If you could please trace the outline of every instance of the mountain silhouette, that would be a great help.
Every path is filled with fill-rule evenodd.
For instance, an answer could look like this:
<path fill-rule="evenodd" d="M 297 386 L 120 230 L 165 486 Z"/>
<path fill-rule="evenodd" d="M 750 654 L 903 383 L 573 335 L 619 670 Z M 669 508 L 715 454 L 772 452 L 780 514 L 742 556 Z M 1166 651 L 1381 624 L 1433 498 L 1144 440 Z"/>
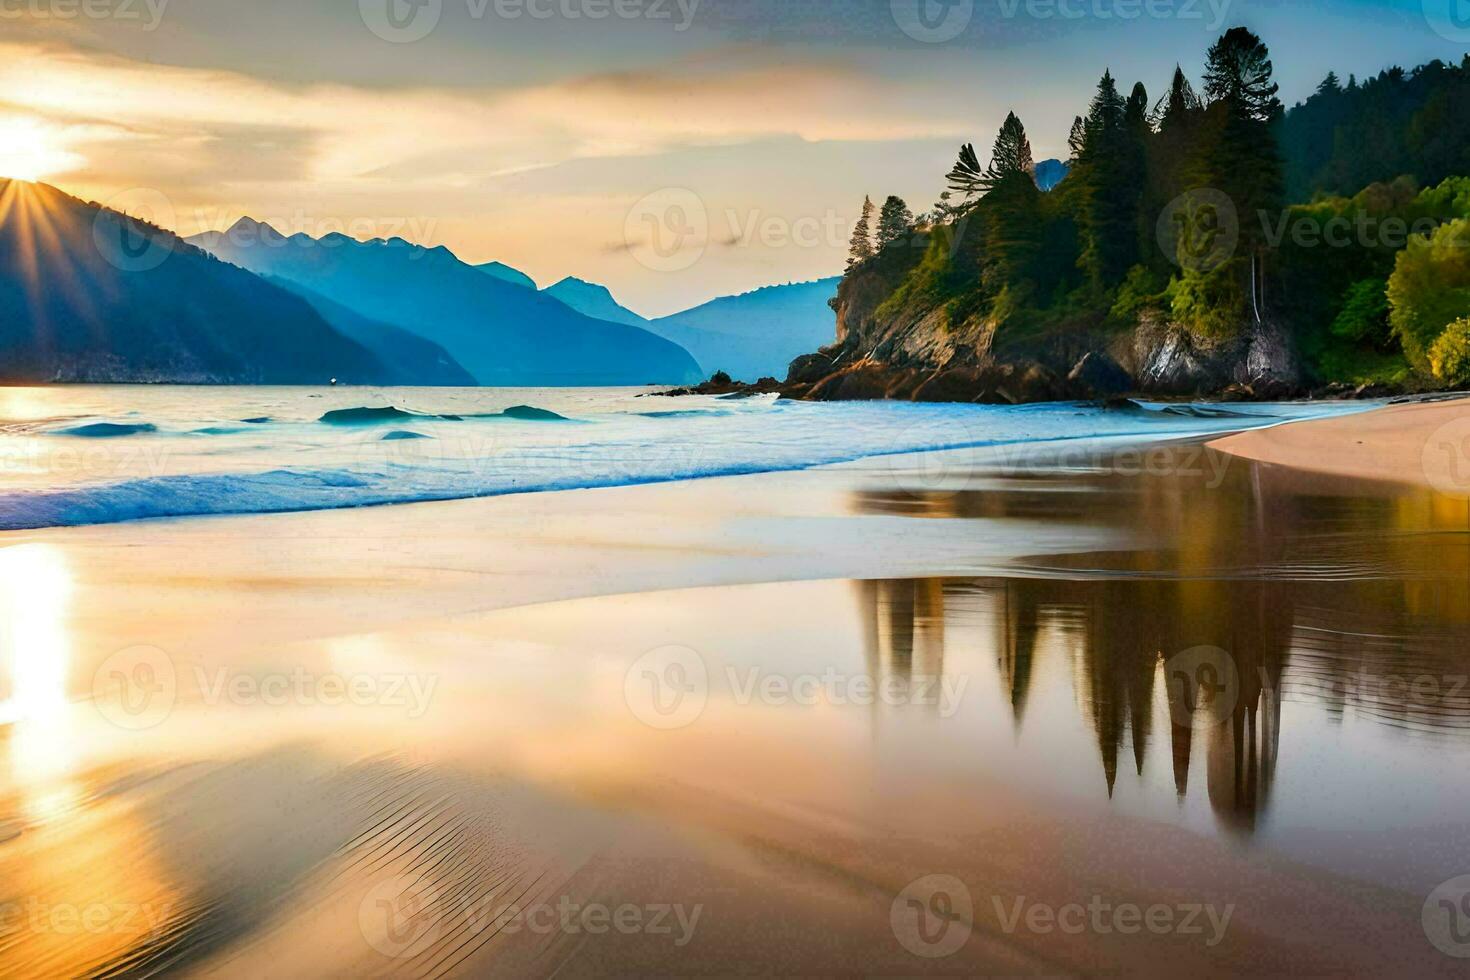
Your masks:
<path fill-rule="evenodd" d="M 494 261 L 474 266 L 480 271 L 512 284 L 534 290 L 538 287 L 532 278 L 519 270 L 499 261 Z"/>
<path fill-rule="evenodd" d="M 718 298 L 700 306 L 660 319 L 648 320 L 618 304 L 605 286 L 569 277 L 543 291 L 586 315 L 607 321 L 643 327 L 687 349 L 699 363 L 705 376 L 722 370 L 741 380 L 754 381 L 764 376 L 785 377 L 791 359 L 831 343 L 835 336 L 835 315 L 827 302 L 835 295 L 840 278 L 765 287 L 740 295 Z"/>
<path fill-rule="evenodd" d="M 0 381 L 13 383 L 104 382 L 322 384 L 335 377 L 347 383 L 393 384 L 403 376 L 359 343 L 339 333 L 302 299 L 245 271 L 219 261 L 164 229 L 66 194 L 47 184 L 0 179 Z"/>
<path fill-rule="evenodd" d="M 649 323 L 647 319 L 622 306 L 616 301 L 607 287 L 573 277 L 568 277 L 542 291 L 571 308 L 596 319 L 646 328 Z"/>
<path fill-rule="evenodd" d="M 639 328 L 592 319 L 537 291 L 516 285 L 462 262 L 445 247 L 418 247 L 399 238 L 361 242 L 337 233 L 316 239 L 300 233 L 286 238 L 269 226 L 244 218 L 226 232 L 204 233 L 189 240 L 220 258 L 257 273 L 289 280 L 368 319 L 399 326 L 441 346 L 481 384 L 515 386 L 583 386 L 687 383 L 701 376 L 694 358 L 676 344 Z"/>
<path fill-rule="evenodd" d="M 809 282 L 768 286 L 743 294 L 720 298 L 689 310 L 650 322 L 649 329 L 691 351 L 707 373 L 723 370 L 738 379 L 753 381 L 766 376 L 785 378 L 790 361 L 801 355 L 833 343 L 836 335 L 836 316 L 828 302 L 836 295 L 840 276 Z"/>

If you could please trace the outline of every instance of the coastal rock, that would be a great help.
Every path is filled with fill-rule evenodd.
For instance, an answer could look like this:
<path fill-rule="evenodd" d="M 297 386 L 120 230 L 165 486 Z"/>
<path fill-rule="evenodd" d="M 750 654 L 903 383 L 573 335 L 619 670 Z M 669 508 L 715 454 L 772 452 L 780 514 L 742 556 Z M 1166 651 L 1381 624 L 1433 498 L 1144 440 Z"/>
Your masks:
<path fill-rule="evenodd" d="M 914 401 L 946 403 L 976 401 L 983 391 L 980 372 L 970 369 L 952 369 L 937 372 L 927 378 L 917 386 L 911 396 Z"/>
<path fill-rule="evenodd" d="M 807 395 L 808 399 L 819 401 L 878 400 L 905 396 L 904 388 L 908 386 L 911 391 L 912 379 L 903 372 L 896 372 L 880 364 L 865 361 L 832 375 L 817 383 Z"/>
<path fill-rule="evenodd" d="M 1078 361 L 1069 374 L 1067 380 L 1074 388 L 1090 397 L 1104 397 L 1132 391 L 1136 387 L 1132 376 L 1113 359 L 1105 353 L 1093 351 L 1086 354 Z"/>
<path fill-rule="evenodd" d="M 836 353 L 827 348 L 815 353 L 802 355 L 793 360 L 789 366 L 787 380 L 787 385 L 815 384 L 836 371 Z"/>

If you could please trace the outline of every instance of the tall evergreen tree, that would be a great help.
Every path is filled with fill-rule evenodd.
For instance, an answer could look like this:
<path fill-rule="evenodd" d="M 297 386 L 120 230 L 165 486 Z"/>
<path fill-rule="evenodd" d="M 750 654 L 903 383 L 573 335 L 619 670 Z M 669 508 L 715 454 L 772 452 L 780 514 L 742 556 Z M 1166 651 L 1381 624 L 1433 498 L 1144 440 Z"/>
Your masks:
<path fill-rule="evenodd" d="M 1234 204 L 1238 222 L 1239 254 L 1248 260 L 1242 283 L 1248 306 L 1258 319 L 1263 315 L 1265 283 L 1264 257 L 1265 249 L 1262 214 L 1269 219 L 1281 210 L 1284 185 L 1283 165 L 1277 144 L 1277 131 L 1283 114 L 1268 49 L 1258 36 L 1239 26 L 1226 32 L 1208 51 L 1204 87 L 1207 108 L 1202 138 L 1196 142 L 1199 150 L 1193 170 L 1199 185 L 1224 192 Z"/>
<path fill-rule="evenodd" d="M 1159 132 L 1167 132 L 1172 129 L 1189 126 L 1202 106 L 1192 86 L 1180 67 L 1176 65 L 1169 92 L 1164 96 L 1159 107 Z"/>
<path fill-rule="evenodd" d="M 993 145 L 991 161 L 985 172 L 983 210 L 985 245 L 982 276 L 992 291 L 1010 289 L 1015 302 L 1017 290 L 1024 292 L 1035 277 L 1035 264 L 1041 241 L 1040 193 L 1035 184 L 1032 152 L 1023 124 L 1012 111 L 1001 125 Z"/>
<path fill-rule="evenodd" d="M 1085 121 L 1082 116 L 1076 116 L 1071 127 L 1068 138 L 1069 156 L 1069 163 L 1074 166 L 1081 157 L 1086 137 L 1086 128 Z"/>
<path fill-rule="evenodd" d="M 992 187 L 1010 175 L 1016 173 L 1034 174 L 1035 166 L 1031 147 L 1022 124 L 1014 112 L 1009 112 L 998 133 L 992 149 L 991 161 L 986 170 L 986 183 Z"/>
<path fill-rule="evenodd" d="M 1204 92 L 1207 103 L 1225 103 L 1233 115 L 1265 124 L 1276 118 L 1283 109 L 1277 95 L 1279 87 L 1272 79 L 1273 67 L 1267 47 L 1258 36 L 1242 27 L 1235 27 L 1226 32 L 1208 51 L 1204 80 Z"/>
<path fill-rule="evenodd" d="M 896 196 L 888 196 L 880 212 L 877 229 L 877 246 L 879 250 L 905 237 L 914 222 L 914 216 L 904 201 Z"/>
<path fill-rule="evenodd" d="M 1137 258 L 1137 223 L 1140 188 L 1133 148 L 1135 142 L 1128 129 L 1128 102 L 1120 95 L 1110 71 L 1101 78 L 1084 125 L 1084 139 L 1077 169 L 1068 180 L 1077 180 L 1083 249 L 1080 261 L 1095 289 L 1104 291 L 1120 283 Z"/>
<path fill-rule="evenodd" d="M 848 265 L 849 269 L 872 257 L 874 253 L 871 228 L 874 206 L 871 198 L 865 196 L 860 218 L 855 227 L 850 242 L 850 249 Z"/>

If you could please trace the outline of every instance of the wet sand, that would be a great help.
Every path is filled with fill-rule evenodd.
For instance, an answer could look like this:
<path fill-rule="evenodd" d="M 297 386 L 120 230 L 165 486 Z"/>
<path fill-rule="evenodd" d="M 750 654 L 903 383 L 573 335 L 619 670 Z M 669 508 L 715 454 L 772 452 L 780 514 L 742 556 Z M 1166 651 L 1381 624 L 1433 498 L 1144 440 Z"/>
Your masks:
<path fill-rule="evenodd" d="M 1314 473 L 1425 486 L 1450 495 L 1470 495 L 1470 398 L 1463 397 L 1389 406 L 1367 414 L 1291 424 L 1229 436 L 1211 443 L 1214 448 L 1240 457 Z"/>
<path fill-rule="evenodd" d="M 1470 780 L 1470 505 L 1450 494 L 1303 473 L 1189 445 L 1114 446 L 1031 459 L 953 452 L 790 474 L 326 513 L 155 522 L 10 535 L 0 551 L 10 658 L 0 678 L 0 826 L 0 975 L 445 976 L 1075 973 L 1449 975 L 1459 972 L 1432 898 L 1442 882 L 1470 872 Z"/>

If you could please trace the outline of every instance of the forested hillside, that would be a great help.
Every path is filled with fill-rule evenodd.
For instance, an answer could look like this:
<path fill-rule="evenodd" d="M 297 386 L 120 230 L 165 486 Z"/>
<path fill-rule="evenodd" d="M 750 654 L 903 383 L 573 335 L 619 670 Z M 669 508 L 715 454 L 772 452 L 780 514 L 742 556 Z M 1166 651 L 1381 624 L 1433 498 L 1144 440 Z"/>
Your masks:
<path fill-rule="evenodd" d="M 1268 46 L 1249 30 L 1234 27 L 1212 44 L 1198 87 L 1177 68 L 1160 96 L 1105 72 L 1069 135 L 1068 175 L 1049 192 L 1039 189 L 1028 134 L 1015 112 L 1004 119 L 985 164 L 970 143 L 961 148 L 940 202 L 915 220 L 897 197 L 864 210 L 838 300 L 838 344 L 795 365 L 792 382 L 815 397 L 944 397 L 1013 400 L 1092 394 L 1100 389 L 1277 396 L 1332 385 L 1450 386 L 1470 380 L 1470 261 L 1461 254 L 1470 232 L 1470 60 L 1456 68 L 1435 62 L 1408 72 L 1394 68 L 1363 84 L 1329 75 L 1310 98 L 1288 110 L 1281 104 Z M 862 384 L 834 380 L 832 374 L 865 376 Z"/>

